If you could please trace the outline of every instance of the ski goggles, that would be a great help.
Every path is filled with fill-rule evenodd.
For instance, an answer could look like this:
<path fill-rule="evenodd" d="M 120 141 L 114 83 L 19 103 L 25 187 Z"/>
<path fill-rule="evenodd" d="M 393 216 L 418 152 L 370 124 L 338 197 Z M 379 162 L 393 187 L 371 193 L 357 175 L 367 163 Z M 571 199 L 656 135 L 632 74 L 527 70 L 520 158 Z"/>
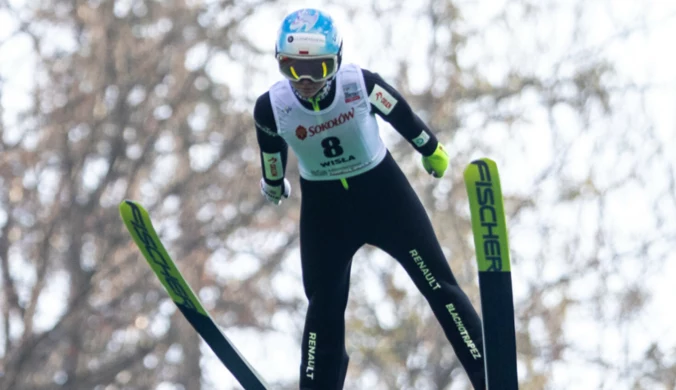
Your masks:
<path fill-rule="evenodd" d="M 298 58 L 279 55 L 278 58 L 279 68 L 282 74 L 291 81 L 298 81 L 302 79 L 308 79 L 314 82 L 320 82 L 325 80 L 334 75 L 337 70 L 337 56 L 316 57 L 308 58 Z"/>

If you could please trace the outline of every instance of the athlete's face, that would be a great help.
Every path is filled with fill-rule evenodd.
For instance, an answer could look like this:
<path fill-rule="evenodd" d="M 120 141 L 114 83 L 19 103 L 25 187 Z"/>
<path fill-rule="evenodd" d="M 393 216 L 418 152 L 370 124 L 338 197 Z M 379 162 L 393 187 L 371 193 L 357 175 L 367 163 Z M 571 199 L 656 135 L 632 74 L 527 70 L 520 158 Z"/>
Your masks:
<path fill-rule="evenodd" d="M 325 85 L 327 81 L 315 82 L 307 79 L 303 79 L 299 81 L 292 81 L 291 83 L 294 88 L 302 97 L 306 98 L 310 98 L 317 94 Z"/>

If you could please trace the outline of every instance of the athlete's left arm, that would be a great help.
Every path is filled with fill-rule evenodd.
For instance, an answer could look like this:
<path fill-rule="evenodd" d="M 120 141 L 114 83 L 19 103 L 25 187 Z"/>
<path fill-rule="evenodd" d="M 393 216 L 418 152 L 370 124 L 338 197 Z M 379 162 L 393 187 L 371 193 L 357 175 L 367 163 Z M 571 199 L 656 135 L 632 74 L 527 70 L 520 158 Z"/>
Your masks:
<path fill-rule="evenodd" d="M 434 153 L 438 145 L 438 140 L 429 128 L 418 115 L 414 113 L 411 107 L 401 94 L 386 82 L 378 74 L 362 69 L 367 91 L 372 109 L 376 113 L 389 123 L 419 152 L 424 156 L 429 156 Z"/>

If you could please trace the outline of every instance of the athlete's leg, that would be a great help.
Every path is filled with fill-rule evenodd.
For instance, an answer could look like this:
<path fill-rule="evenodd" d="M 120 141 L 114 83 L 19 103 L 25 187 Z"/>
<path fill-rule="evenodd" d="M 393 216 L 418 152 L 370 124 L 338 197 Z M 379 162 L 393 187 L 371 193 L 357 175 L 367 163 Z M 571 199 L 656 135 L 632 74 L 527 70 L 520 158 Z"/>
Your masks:
<path fill-rule="evenodd" d="M 438 243 L 410 235 L 406 237 L 401 230 L 402 235 L 388 240 L 373 243 L 384 250 L 401 263 L 418 288 L 422 292 L 452 345 L 458 358 L 466 370 L 475 389 L 484 390 L 485 386 L 482 333 L 480 319 L 469 299 L 457 283 L 446 262 Z M 421 226 L 417 225 L 419 229 L 428 230 Z"/>
<path fill-rule="evenodd" d="M 379 175 L 370 179 L 370 184 L 377 186 L 383 195 L 377 202 L 371 201 L 368 205 L 376 225 L 371 226 L 371 235 L 368 242 L 384 250 L 396 259 L 405 269 L 428 302 L 452 345 L 458 358 L 466 370 L 475 389 L 485 390 L 485 384 L 482 333 L 480 319 L 466 294 L 459 287 L 446 260 L 425 209 L 402 172 L 393 161 L 381 169 Z"/>
<path fill-rule="evenodd" d="M 301 389 L 334 390 L 342 389 L 349 359 L 345 347 L 345 324 L 344 315 L 348 298 L 352 257 L 361 245 L 345 228 L 346 209 L 341 204 L 340 192 L 334 193 L 322 191 L 333 184 L 306 182 L 301 185 L 303 190 L 300 227 L 301 255 L 304 289 L 309 302 L 303 335 L 300 385 Z M 335 191 L 344 191 L 340 183 L 334 183 Z"/>

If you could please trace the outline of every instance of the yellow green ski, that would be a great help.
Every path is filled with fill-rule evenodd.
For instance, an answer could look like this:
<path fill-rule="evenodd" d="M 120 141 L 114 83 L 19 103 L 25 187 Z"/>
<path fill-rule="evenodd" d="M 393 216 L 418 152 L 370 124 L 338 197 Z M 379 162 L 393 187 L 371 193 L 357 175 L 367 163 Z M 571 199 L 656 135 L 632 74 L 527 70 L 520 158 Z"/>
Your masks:
<path fill-rule="evenodd" d="M 463 172 L 470 205 L 472 225 L 479 276 L 479 284 L 482 314 L 483 338 L 487 385 L 488 390 L 517 390 L 518 386 L 514 313 L 510 257 L 506 221 L 499 175 L 496 163 L 488 158 L 483 158 L 471 162 Z"/>
<path fill-rule="evenodd" d="M 121 216 L 130 234 L 150 266 L 157 276 L 171 298 L 186 318 L 245 390 L 267 390 L 267 386 L 260 376 L 244 358 L 225 335 L 219 329 L 183 277 L 159 239 L 146 210 L 139 203 L 129 200 L 124 200 L 119 207 Z"/>

